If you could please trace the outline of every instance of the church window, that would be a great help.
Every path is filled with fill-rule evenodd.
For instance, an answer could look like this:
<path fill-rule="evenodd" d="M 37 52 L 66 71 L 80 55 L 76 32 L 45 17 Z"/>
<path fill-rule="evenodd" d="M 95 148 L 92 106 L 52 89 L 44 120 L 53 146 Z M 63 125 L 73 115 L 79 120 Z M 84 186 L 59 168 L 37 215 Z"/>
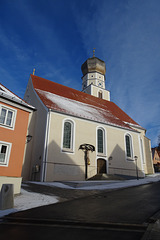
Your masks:
<path fill-rule="evenodd" d="M 103 128 L 98 128 L 97 133 L 97 149 L 98 153 L 103 154 L 105 154 L 105 132 Z"/>
<path fill-rule="evenodd" d="M 126 156 L 129 158 L 133 158 L 132 144 L 132 140 L 130 135 L 128 133 L 125 137 L 126 151 Z"/>
<path fill-rule="evenodd" d="M 73 122 L 69 121 L 65 121 L 64 123 L 63 136 L 63 149 L 73 150 Z"/>
<path fill-rule="evenodd" d="M 102 91 L 99 91 L 98 93 L 98 97 L 102 99 L 103 98 Z"/>

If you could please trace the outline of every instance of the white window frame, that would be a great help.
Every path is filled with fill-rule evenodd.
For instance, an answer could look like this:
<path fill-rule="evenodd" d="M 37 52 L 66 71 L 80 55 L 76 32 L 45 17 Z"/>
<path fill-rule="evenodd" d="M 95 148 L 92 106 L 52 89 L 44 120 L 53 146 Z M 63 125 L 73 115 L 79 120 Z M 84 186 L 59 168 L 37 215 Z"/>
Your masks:
<path fill-rule="evenodd" d="M 12 143 L 4 142 L 0 141 L 0 154 L 1 152 L 2 146 L 6 146 L 7 148 L 6 154 L 5 156 L 5 160 L 2 164 L 2 162 L 0 162 L 0 166 L 7 167 L 8 167 L 10 156 L 11 149 Z"/>
<path fill-rule="evenodd" d="M 134 156 L 133 151 L 133 142 L 132 135 L 128 133 L 126 133 L 124 137 L 125 145 L 125 150 L 126 160 L 130 161 L 134 161 L 134 157 L 132 156 Z M 129 142 L 130 144 L 130 150 L 131 156 L 127 156 L 127 151 L 126 140 L 126 136 L 128 136 L 130 140 Z"/>
<path fill-rule="evenodd" d="M 62 152 L 69 153 L 74 153 L 74 149 L 75 143 L 74 145 L 75 133 L 75 124 L 73 120 L 66 118 L 68 119 L 64 119 L 63 121 L 62 130 L 62 135 L 61 148 Z M 66 122 L 69 122 L 71 125 L 71 137 L 70 144 L 70 148 L 65 148 L 63 147 L 64 131 L 64 126 Z"/>
<path fill-rule="evenodd" d="M 4 123 L 0 123 L 0 126 L 6 128 L 14 130 L 16 117 L 17 111 L 17 110 L 12 108 L 5 105 L 1 105 L 0 103 L 0 116 L 1 114 L 2 109 L 5 109 L 7 112 L 5 118 L 5 122 Z M 7 125 L 6 123 L 7 119 L 8 111 L 11 111 L 13 113 L 11 123 L 11 125 Z"/>
<path fill-rule="evenodd" d="M 96 130 L 96 139 L 97 153 L 98 156 L 104 156 L 102 157 L 106 156 L 106 130 L 102 127 L 97 127 Z M 103 153 L 99 152 L 98 151 L 98 130 L 102 130 L 103 134 Z"/>

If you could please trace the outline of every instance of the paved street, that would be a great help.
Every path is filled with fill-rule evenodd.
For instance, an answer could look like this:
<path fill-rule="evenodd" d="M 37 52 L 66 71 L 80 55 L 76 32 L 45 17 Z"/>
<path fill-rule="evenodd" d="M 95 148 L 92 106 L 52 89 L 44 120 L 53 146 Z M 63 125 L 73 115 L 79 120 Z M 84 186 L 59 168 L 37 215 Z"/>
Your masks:
<path fill-rule="evenodd" d="M 104 222 L 125 223 L 140 224 L 148 220 L 156 211 L 160 210 L 160 182 L 156 182 L 156 183 L 144 185 L 136 187 L 121 189 L 114 191 L 109 192 L 104 190 L 98 194 L 93 195 L 68 201 L 46 206 L 44 206 L 16 213 L 12 215 L 15 218 L 37 219 L 60 220 L 82 221 L 85 222 Z"/>
<path fill-rule="evenodd" d="M 34 239 L 43 240 L 48 240 L 50 239 L 59 240 L 63 239 L 68 240 L 91 240 L 89 239 L 95 240 L 99 239 L 104 240 L 108 239 L 111 240 L 119 239 L 128 240 L 133 240 L 140 239 L 144 233 L 144 231 L 142 230 L 137 230 L 117 229 L 109 228 L 111 229 L 100 227 L 102 228 L 84 227 L 67 226 L 55 225 L 47 225 L 25 224 L 8 224 L 10 225 L 5 224 L 1 225 L 0 223 L 0 239 L 3 240 L 9 239 L 16 240 L 30 240 Z"/>
<path fill-rule="evenodd" d="M 119 239 L 141 239 L 147 227 L 151 217 L 160 210 L 160 182 L 156 182 L 156 183 L 144 185 L 136 187 L 121 189 L 109 192 L 104 190 L 96 194 L 50 205 L 36 208 L 25 211 L 15 213 L 6 218 L 8 222 L 0 224 L 0 236 L 2 240 L 10 237 L 21 240 L 23 235 L 26 237 L 22 239 L 31 239 L 36 237 L 40 239 L 50 239 L 50 237 L 54 235 L 54 239 L 97 239 L 98 235 L 102 239 Z"/>

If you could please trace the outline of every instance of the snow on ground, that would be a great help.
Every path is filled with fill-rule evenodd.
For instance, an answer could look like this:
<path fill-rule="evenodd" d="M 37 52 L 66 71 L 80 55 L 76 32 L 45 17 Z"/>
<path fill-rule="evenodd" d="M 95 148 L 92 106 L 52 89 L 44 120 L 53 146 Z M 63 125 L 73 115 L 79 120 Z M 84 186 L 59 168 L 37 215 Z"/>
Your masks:
<path fill-rule="evenodd" d="M 92 190 L 97 190 L 114 189 L 128 187 L 136 186 L 150 183 L 160 181 L 160 174 L 156 173 L 158 174 L 149 175 L 143 179 L 138 179 L 140 180 L 135 179 L 131 180 L 114 180 L 88 181 L 81 181 L 55 182 L 34 182 L 35 184 L 44 185 L 52 187 L 56 187 L 70 189 Z"/>
<path fill-rule="evenodd" d="M 111 180 L 113 181 L 88 181 L 56 182 L 47 182 L 43 183 L 39 182 L 34 182 L 34 184 L 38 184 L 43 185 L 57 187 L 61 188 L 88 190 L 96 190 L 115 189 L 129 187 L 141 185 L 150 183 L 160 181 L 160 174 L 154 174 L 148 176 L 143 179 L 136 180 L 136 179 L 132 180 L 118 181 Z M 0 211 L 0 217 L 2 217 L 11 213 L 18 211 L 26 210 L 32 208 L 45 205 L 53 204 L 59 201 L 57 196 L 50 196 L 42 194 L 32 192 L 28 192 L 23 189 L 21 189 L 21 194 L 14 197 L 14 207 L 13 209 L 3 210 Z"/>
<path fill-rule="evenodd" d="M 43 194 L 36 193 L 30 192 L 28 192 L 23 189 L 21 189 L 21 195 L 15 197 L 15 201 L 14 206 L 17 210 L 25 210 L 30 208 L 34 208 L 34 207 L 46 205 L 51 204 L 58 202 L 58 197 L 45 195 Z"/>
<path fill-rule="evenodd" d="M 28 192 L 23 189 L 21 189 L 21 194 L 16 196 L 15 195 L 14 202 L 14 207 L 13 209 L 1 210 L 0 211 L 0 217 L 2 217 L 11 213 L 19 211 L 26 210 L 32 208 L 34 208 L 40 206 L 46 205 L 53 204 L 57 202 L 58 202 L 58 197 L 54 196 L 50 196 L 42 194 L 40 194 L 32 192 Z"/>

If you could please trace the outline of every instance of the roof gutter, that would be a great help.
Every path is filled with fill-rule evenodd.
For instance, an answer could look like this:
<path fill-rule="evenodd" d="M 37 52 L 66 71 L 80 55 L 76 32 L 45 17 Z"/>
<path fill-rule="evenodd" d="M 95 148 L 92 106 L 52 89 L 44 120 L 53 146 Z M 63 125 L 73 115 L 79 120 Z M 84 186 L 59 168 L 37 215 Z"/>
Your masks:
<path fill-rule="evenodd" d="M 33 111 L 36 111 L 36 108 L 26 103 L 21 100 L 22 101 L 19 101 L 13 98 L 6 97 L 1 94 L 0 93 L 0 97 L 5 100 L 6 103 L 6 101 L 11 102 L 15 104 L 19 105 L 27 109 L 29 109 Z"/>

